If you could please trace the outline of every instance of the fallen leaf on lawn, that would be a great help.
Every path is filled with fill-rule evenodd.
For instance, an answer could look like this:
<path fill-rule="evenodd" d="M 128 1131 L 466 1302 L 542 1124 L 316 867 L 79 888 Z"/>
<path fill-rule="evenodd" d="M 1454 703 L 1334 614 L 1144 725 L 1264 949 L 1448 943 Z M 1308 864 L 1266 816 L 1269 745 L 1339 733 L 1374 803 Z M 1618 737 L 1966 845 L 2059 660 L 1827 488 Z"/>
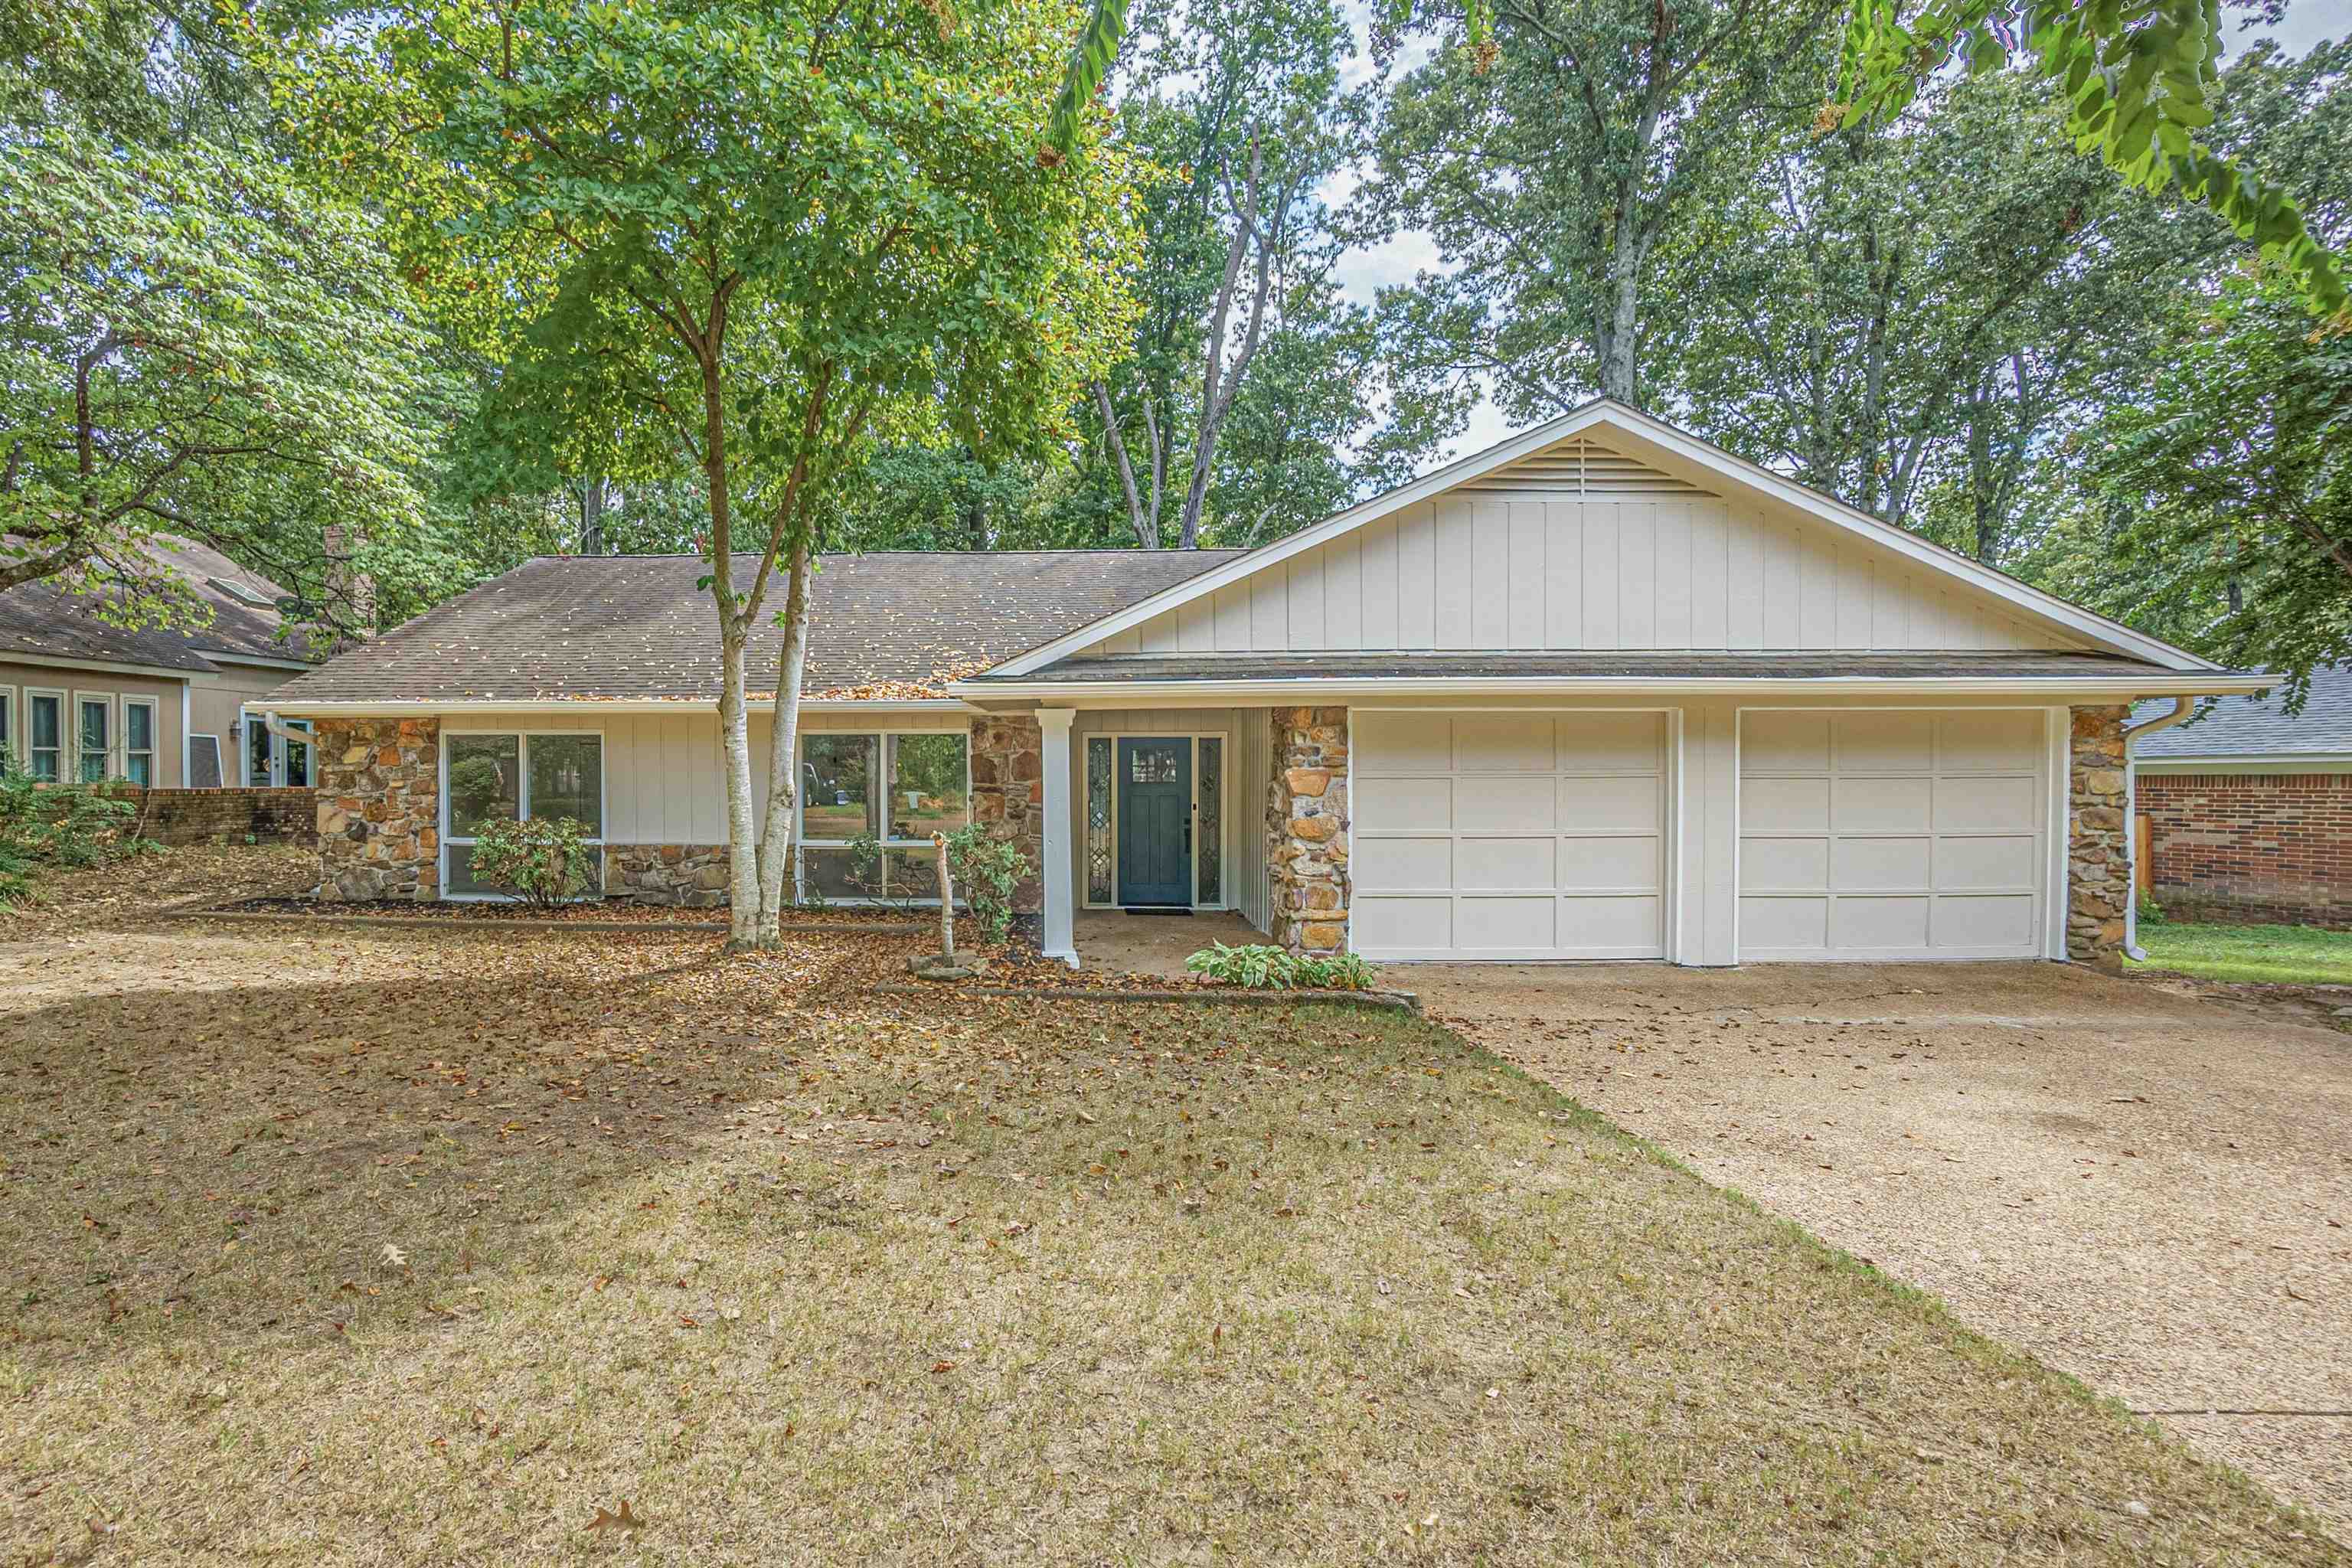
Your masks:
<path fill-rule="evenodd" d="M 609 1512 L 602 1507 L 596 1508 L 596 1517 L 585 1529 L 591 1532 L 614 1528 L 634 1530 L 641 1528 L 643 1521 L 633 1513 L 630 1500 L 623 1499 L 616 1512 Z"/>
<path fill-rule="evenodd" d="M 930 1370 L 933 1374 L 943 1373 L 953 1370 L 956 1363 L 950 1361 L 941 1360 L 934 1363 Z"/>
<path fill-rule="evenodd" d="M 408 1262 L 407 1254 L 393 1244 L 385 1243 L 382 1250 L 382 1259 L 386 1266 L 395 1268 L 405 1268 Z"/>

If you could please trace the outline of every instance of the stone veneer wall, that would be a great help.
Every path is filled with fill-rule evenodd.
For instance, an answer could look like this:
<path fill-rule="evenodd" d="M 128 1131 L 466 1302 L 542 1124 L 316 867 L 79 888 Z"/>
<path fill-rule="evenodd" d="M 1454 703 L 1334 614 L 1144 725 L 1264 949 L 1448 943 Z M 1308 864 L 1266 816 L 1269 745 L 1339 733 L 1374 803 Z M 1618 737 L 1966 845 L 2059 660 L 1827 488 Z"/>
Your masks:
<path fill-rule="evenodd" d="M 318 836 L 324 899 L 358 900 L 385 898 L 431 900 L 438 896 L 438 720 L 320 720 L 316 724 Z"/>
<path fill-rule="evenodd" d="M 2071 716 L 2066 952 L 2071 960 L 2111 964 L 2119 962 L 2126 933 L 2126 914 L 2132 894 L 2125 792 L 2125 746 L 2122 731 L 2128 708 L 2116 705 L 2074 708 Z"/>
<path fill-rule="evenodd" d="M 1297 952 L 1331 953 L 1347 949 L 1349 884 L 1347 831 L 1349 731 L 1346 707 L 1272 709 L 1272 774 L 1266 819 L 1268 874 L 1271 881 L 1270 933 L 1283 946 Z"/>
<path fill-rule="evenodd" d="M 726 845 L 618 844 L 605 847 L 604 888 L 607 896 L 624 897 L 646 903 L 699 908 L 719 907 L 729 903 L 729 852 Z"/>
<path fill-rule="evenodd" d="M 1014 892 L 1013 908 L 1026 913 L 1041 910 L 1044 826 L 1043 731 L 1036 719 L 1024 716 L 995 716 L 973 720 L 971 730 L 971 818 L 993 838 L 1013 840 L 1034 870 Z"/>

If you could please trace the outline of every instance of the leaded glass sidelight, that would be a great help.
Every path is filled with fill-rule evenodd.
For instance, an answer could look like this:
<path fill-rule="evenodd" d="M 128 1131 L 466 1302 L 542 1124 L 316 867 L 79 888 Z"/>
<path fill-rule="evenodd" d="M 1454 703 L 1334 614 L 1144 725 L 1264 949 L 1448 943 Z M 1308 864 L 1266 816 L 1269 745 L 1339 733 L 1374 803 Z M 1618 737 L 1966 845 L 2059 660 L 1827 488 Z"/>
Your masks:
<path fill-rule="evenodd" d="M 1085 848 L 1088 902 L 1107 905 L 1114 899 L 1111 818 L 1112 749 L 1108 736 L 1087 737 L 1086 744 L 1086 824 Z"/>
<path fill-rule="evenodd" d="M 1222 765 L 1222 739 L 1207 737 L 1197 742 L 1198 773 L 1196 791 L 1197 835 L 1196 900 L 1202 905 L 1213 905 L 1221 901 L 1222 843 L 1220 802 Z"/>

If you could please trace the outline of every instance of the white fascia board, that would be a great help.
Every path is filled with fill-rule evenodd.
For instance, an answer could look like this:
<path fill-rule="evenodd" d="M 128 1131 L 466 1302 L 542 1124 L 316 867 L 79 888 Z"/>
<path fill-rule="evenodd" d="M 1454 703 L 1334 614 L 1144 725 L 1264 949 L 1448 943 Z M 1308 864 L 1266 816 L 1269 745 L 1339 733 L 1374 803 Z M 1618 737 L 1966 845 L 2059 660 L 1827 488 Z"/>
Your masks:
<path fill-rule="evenodd" d="M 254 701 L 285 717 L 320 718 L 440 718 L 497 713 L 664 713 L 716 714 L 716 700 L 642 699 L 591 700 L 513 700 L 484 699 L 457 702 L 435 701 L 389 702 L 282 700 L 266 696 Z M 884 714 L 983 711 L 960 698 L 925 700 L 866 700 L 803 699 L 801 710 Z M 747 711 L 773 711 L 774 700 L 747 699 Z"/>
<path fill-rule="evenodd" d="M 1346 532 L 1541 451 L 1596 422 L 1606 405 L 1595 402 L 1360 503 L 1325 521 L 1178 584 L 1000 664 L 994 670 L 1007 678 L 1031 673 L 1060 658 L 1150 619 L 1170 608 L 1206 595 Z"/>
<path fill-rule="evenodd" d="M 2276 685 L 2276 677 L 2188 670 L 2167 670 L 2113 678 L 1747 678 L 1602 677 L 1491 679 L 1479 677 L 1335 677 L 1307 681 L 1245 679 L 1091 682 L 992 680 L 956 683 L 952 689 L 976 701 L 1018 700 L 1066 706 L 1133 705 L 1129 699 L 1149 699 L 1181 706 L 1216 705 L 1206 699 L 1246 697 L 1284 705 L 1326 705 L 1337 699 L 1409 697 L 1595 696 L 1718 697 L 1838 695 L 2028 697 L 2040 703 L 2117 702 L 2143 696 L 2249 694 Z"/>
<path fill-rule="evenodd" d="M 2007 576 L 1623 405 L 1602 398 L 1372 499 L 1301 531 L 1178 584 L 1000 664 L 992 672 L 1007 678 L 1029 674 L 1060 658 L 1369 523 L 1534 455 L 1573 436 L 1602 426 L 1843 530 L 2077 634 L 2103 648 L 2179 669 L 2215 669 L 2210 662 Z"/>
<path fill-rule="evenodd" d="M 2352 755 L 2341 752 L 2329 753 L 2289 753 L 2177 755 L 2133 758 L 2137 772 L 2149 774 L 2215 774 L 2237 773 L 2285 774 L 2303 773 L 2337 773 L 2352 772 Z"/>

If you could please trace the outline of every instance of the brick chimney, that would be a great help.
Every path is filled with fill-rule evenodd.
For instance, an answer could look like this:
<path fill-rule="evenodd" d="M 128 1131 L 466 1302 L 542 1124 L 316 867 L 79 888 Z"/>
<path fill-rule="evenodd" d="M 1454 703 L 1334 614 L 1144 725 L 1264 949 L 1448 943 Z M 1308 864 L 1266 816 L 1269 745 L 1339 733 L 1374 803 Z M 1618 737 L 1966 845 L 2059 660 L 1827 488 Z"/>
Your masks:
<path fill-rule="evenodd" d="M 371 574 L 353 566 L 367 541 L 359 531 L 339 524 L 329 524 L 321 532 L 326 559 L 324 619 L 334 638 L 333 651 L 339 651 L 373 637 L 377 629 L 374 584 Z"/>

